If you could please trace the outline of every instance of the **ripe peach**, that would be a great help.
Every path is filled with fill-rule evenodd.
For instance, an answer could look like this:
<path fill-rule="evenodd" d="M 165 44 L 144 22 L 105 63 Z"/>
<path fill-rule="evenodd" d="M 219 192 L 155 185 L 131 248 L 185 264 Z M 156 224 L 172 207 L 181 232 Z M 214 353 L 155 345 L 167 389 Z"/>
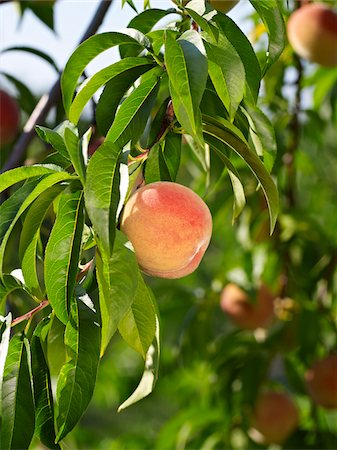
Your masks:
<path fill-rule="evenodd" d="M 210 212 L 207 206 L 200 197 L 189 188 L 173 182 L 155 182 L 139 188 L 130 198 L 125 206 L 121 223 L 121 229 L 127 236 L 133 245 L 138 262 L 144 272 L 150 275 L 165 278 L 180 278 L 193 272 L 198 266 L 208 246 L 212 230 L 212 220 Z"/>
<path fill-rule="evenodd" d="M 3 90 L 0 90 L 0 144 L 5 145 L 11 142 L 15 137 L 18 131 L 20 120 L 20 112 L 17 104 L 15 100 Z"/>
<path fill-rule="evenodd" d="M 325 4 L 319 3 L 310 3 L 301 7 L 291 14 L 287 23 L 287 29 L 288 39 L 290 44 L 298 55 L 303 58 L 319 64 L 323 66 L 331 67 L 337 65 L 337 13 Z"/>
<path fill-rule="evenodd" d="M 305 374 L 305 378 L 308 391 L 314 402 L 328 409 L 337 409 L 337 354 L 332 354 L 322 359 L 317 360 Z"/>
<path fill-rule="evenodd" d="M 260 327 L 266 327 L 271 321 L 274 315 L 274 297 L 267 287 L 262 283 L 257 293 L 257 298 L 255 302 L 250 301 L 248 295 L 240 288 L 236 284 L 230 283 L 226 285 L 221 294 L 220 305 L 222 310 L 229 315 L 235 324 L 241 328 L 253 330 Z"/>
<path fill-rule="evenodd" d="M 208 0 L 209 2 L 213 7 L 215 9 L 218 11 L 225 13 L 229 12 L 239 1 L 240 0 Z"/>
<path fill-rule="evenodd" d="M 265 444 L 280 444 L 288 438 L 296 428 L 299 422 L 299 415 L 297 407 L 290 396 L 283 392 L 271 391 L 266 391 L 259 394 L 252 414 L 251 423 L 252 427 L 260 433 L 261 441 Z"/>

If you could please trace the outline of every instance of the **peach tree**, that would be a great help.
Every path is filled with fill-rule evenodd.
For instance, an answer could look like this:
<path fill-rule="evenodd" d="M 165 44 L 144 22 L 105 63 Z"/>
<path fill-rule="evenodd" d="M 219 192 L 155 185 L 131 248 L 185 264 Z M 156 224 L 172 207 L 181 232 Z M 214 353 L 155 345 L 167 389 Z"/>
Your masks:
<path fill-rule="evenodd" d="M 206 185 L 228 176 L 231 185 L 232 221 L 237 221 L 246 206 L 246 168 L 250 171 L 248 180 L 260 202 L 266 203 L 269 216 L 268 234 L 273 232 L 279 212 L 279 194 L 275 183 L 276 139 L 273 126 L 260 102 L 262 81 L 266 92 L 270 94 L 270 75 L 279 62 L 285 45 L 285 30 L 282 5 L 276 0 L 251 0 L 257 24 L 264 28 L 268 38 L 257 52 L 245 34 L 226 13 L 215 9 L 218 2 L 175 1 L 171 9 L 151 8 L 147 1 L 143 12 L 135 15 L 126 29 L 95 34 L 83 40 L 69 58 L 54 93 L 61 89 L 64 113 L 56 115 L 59 121 L 52 129 L 37 122 L 35 132 L 48 149 L 48 154 L 34 164 L 17 167 L 6 164 L 0 178 L 0 190 L 3 194 L 0 229 L 0 448 L 28 448 L 34 436 L 49 448 L 62 448 L 64 439 L 80 420 L 92 399 L 101 360 L 116 332 L 144 360 L 144 371 L 136 389 L 119 407 L 120 412 L 152 393 L 157 380 L 160 361 L 160 310 L 148 278 L 144 277 L 136 252 L 121 229 L 122 214 L 126 203 L 141 186 L 159 182 L 179 182 L 178 171 L 184 171 L 190 157 L 204 173 Z M 120 59 L 90 76 L 86 75 L 87 66 L 98 56 L 114 47 L 119 50 Z M 84 113 L 90 104 L 95 104 L 93 119 L 88 123 Z M 22 303 L 11 302 L 13 292 L 17 293 Z M 18 252 L 13 263 L 12 252 Z"/>

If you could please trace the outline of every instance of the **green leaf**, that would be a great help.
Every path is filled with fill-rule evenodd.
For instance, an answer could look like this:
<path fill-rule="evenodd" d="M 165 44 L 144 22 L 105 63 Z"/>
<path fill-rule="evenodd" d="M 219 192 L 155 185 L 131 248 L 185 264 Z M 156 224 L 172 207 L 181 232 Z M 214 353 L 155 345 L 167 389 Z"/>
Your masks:
<path fill-rule="evenodd" d="M 190 8 L 186 8 L 186 10 L 192 18 L 207 35 L 207 40 L 216 44 L 219 36 L 219 30 L 211 23 L 203 17 L 196 11 Z"/>
<path fill-rule="evenodd" d="M 126 245 L 127 239 L 121 232 L 117 231 L 114 246 L 114 250 L 111 257 L 107 259 L 97 251 L 96 254 L 96 267 L 99 290 L 100 307 L 102 319 L 102 345 L 101 354 L 103 354 L 110 340 L 116 331 L 120 321 L 128 311 L 133 301 L 137 289 L 138 281 L 138 266 L 134 252 L 129 249 Z"/>
<path fill-rule="evenodd" d="M 104 51 L 118 45 L 123 45 L 127 44 L 132 45 L 140 45 L 136 38 L 126 34 L 115 32 L 108 32 L 92 36 L 81 44 L 76 49 L 70 57 L 63 72 L 61 80 L 61 88 L 63 96 L 64 107 L 67 114 L 69 114 L 70 108 L 77 85 L 78 78 L 80 77 L 86 67 L 93 59 Z"/>
<path fill-rule="evenodd" d="M 151 31 L 156 24 L 158 22 L 168 14 L 177 12 L 173 8 L 166 10 L 151 8 L 152 9 L 145 10 L 138 14 L 129 22 L 128 27 L 129 28 L 137 29 L 138 30 L 145 34 Z M 123 59 L 129 56 L 135 56 L 139 54 L 143 47 L 128 46 L 126 45 L 120 48 L 120 55 L 122 59 Z"/>
<path fill-rule="evenodd" d="M 4 372 L 5 365 L 9 347 L 12 318 L 12 314 L 8 313 L 6 317 L 0 316 L 0 425 L 1 423 L 1 408 L 2 388 Z"/>
<path fill-rule="evenodd" d="M 239 215 L 242 211 L 246 203 L 245 193 L 241 182 L 240 177 L 236 169 L 233 165 L 230 160 L 226 155 L 226 151 L 227 147 L 223 142 L 216 138 L 210 135 L 206 135 L 204 140 L 208 143 L 225 165 L 227 168 L 229 177 L 232 185 L 234 197 L 233 210 L 233 222 Z"/>
<path fill-rule="evenodd" d="M 222 35 L 221 45 L 217 46 L 206 42 L 205 46 L 208 58 L 208 69 L 210 77 L 217 93 L 229 113 L 231 120 L 233 120 L 238 107 L 244 95 L 245 89 L 245 71 L 240 57 L 230 42 Z"/>
<path fill-rule="evenodd" d="M 43 291 L 41 288 L 39 279 L 37 266 L 38 246 L 40 238 L 40 229 L 44 219 L 51 205 L 57 196 L 65 189 L 65 185 L 60 184 L 51 187 L 42 193 L 34 202 L 29 209 L 25 217 L 20 237 L 19 250 L 20 260 L 21 258 L 22 271 L 26 286 L 31 293 L 41 300 L 43 296 Z"/>
<path fill-rule="evenodd" d="M 21 205 L 12 221 L 9 226 L 4 236 L 0 246 L 0 275 L 2 274 L 3 266 L 3 258 L 10 235 L 15 225 L 20 217 L 31 204 L 37 198 L 46 190 L 52 186 L 62 181 L 70 179 L 71 175 L 65 172 L 57 172 L 45 177 L 40 181 L 26 198 Z"/>
<path fill-rule="evenodd" d="M 16 278 L 13 276 L 8 274 L 4 274 L 2 278 L 1 280 L 0 278 L 0 314 L 2 313 L 4 308 L 6 299 L 9 294 L 15 290 L 20 289 L 24 289 L 24 287 L 20 281 Z"/>
<path fill-rule="evenodd" d="M 175 181 L 177 176 L 180 164 L 181 153 L 182 139 L 181 135 L 171 132 L 167 134 L 164 142 L 162 144 L 162 150 L 164 159 L 170 175 L 171 180 Z"/>
<path fill-rule="evenodd" d="M 160 356 L 160 344 L 159 321 L 156 315 L 156 328 L 155 337 L 153 342 L 149 348 L 146 355 L 145 362 L 145 366 L 143 374 L 139 384 L 136 389 L 130 397 L 119 406 L 118 411 L 119 412 L 125 409 L 135 403 L 139 401 L 150 394 L 153 390 L 158 377 L 159 362 Z"/>
<path fill-rule="evenodd" d="M 54 3 L 47 2 L 43 1 L 26 0 L 26 1 L 20 3 L 22 8 L 24 4 L 26 8 L 31 9 L 36 16 L 46 25 L 52 30 L 54 31 L 54 8 L 53 10 Z"/>
<path fill-rule="evenodd" d="M 69 156 L 65 141 L 65 130 L 69 129 L 76 134 L 77 130 L 73 124 L 68 121 L 64 121 L 53 130 L 45 127 L 40 126 L 36 126 L 36 130 L 40 138 L 50 145 L 64 158 L 70 161 L 70 156 Z"/>
<path fill-rule="evenodd" d="M 0 71 L 1 75 L 6 77 L 15 87 L 17 92 L 17 97 L 20 108 L 24 110 L 29 116 L 34 109 L 36 103 L 36 99 L 30 89 L 21 81 L 6 72 Z"/>
<path fill-rule="evenodd" d="M 141 75 L 150 68 L 152 67 L 148 62 L 144 64 L 145 61 L 143 57 L 143 64 L 129 68 L 129 69 L 122 72 L 115 76 L 109 81 L 107 83 L 98 101 L 96 109 L 96 120 L 99 131 L 102 135 L 106 135 L 113 122 L 118 107 L 122 100 L 125 93 L 139 77 Z"/>
<path fill-rule="evenodd" d="M 60 197 L 56 220 L 51 232 L 46 248 L 45 255 L 45 263 L 44 268 L 46 289 L 48 298 L 58 318 L 65 324 L 68 322 L 68 313 L 71 299 L 73 298 L 79 261 L 81 240 L 84 222 L 83 192 L 78 191 L 73 193 L 64 193 Z"/>
<path fill-rule="evenodd" d="M 8 352 L 4 369 L 1 404 L 0 448 L 5 449 L 23 449 L 29 447 L 34 431 L 35 414 L 34 411 L 34 403 L 31 378 L 29 341 L 22 335 L 16 335 L 10 340 Z"/>
<path fill-rule="evenodd" d="M 85 106 L 97 90 L 109 82 L 112 82 L 117 76 L 117 82 L 123 79 L 125 83 L 130 81 L 125 81 L 125 76 L 130 76 L 130 71 L 132 74 L 132 82 L 143 73 L 155 66 L 155 63 L 152 62 L 144 57 L 137 58 L 127 58 L 117 62 L 101 70 L 85 80 L 80 87 L 70 107 L 69 116 L 70 121 L 76 125 Z M 126 89 L 123 92 L 119 91 L 119 94 L 122 96 Z"/>
<path fill-rule="evenodd" d="M 266 54 L 266 59 L 265 66 L 263 70 L 263 76 L 268 69 L 280 56 L 285 46 L 285 27 L 283 18 L 278 1 L 276 0 L 249 0 L 261 18 L 267 30 L 269 38 L 268 50 Z"/>
<path fill-rule="evenodd" d="M 67 149 L 69 155 L 74 168 L 80 179 L 83 185 L 85 184 L 86 168 L 82 151 L 82 149 L 78 135 L 72 131 L 67 127 L 64 132 L 64 138 Z"/>
<path fill-rule="evenodd" d="M 57 403 L 56 422 L 58 430 L 56 440 L 58 442 L 66 436 L 73 428 L 79 420 L 90 402 L 94 389 L 100 357 L 101 331 L 99 310 L 87 293 L 82 288 L 78 286 L 76 290 L 76 298 L 71 298 L 70 313 L 70 319 L 66 325 L 65 338 L 65 344 L 67 351 L 67 363 L 62 367 L 57 384 Z"/>
<path fill-rule="evenodd" d="M 201 127 L 201 119 L 199 107 L 206 86 L 207 76 L 207 60 L 204 47 L 200 35 L 195 31 L 191 30 L 186 32 L 177 40 L 175 40 L 175 35 L 168 31 L 166 32 L 165 49 L 165 63 L 170 82 L 170 90 L 175 114 L 184 129 L 195 138 L 199 145 L 203 146 L 203 141 Z"/>
<path fill-rule="evenodd" d="M 62 172 L 62 168 L 55 165 L 49 164 L 41 165 L 26 166 L 13 169 L 9 170 L 5 172 L 0 175 L 0 193 L 15 184 L 29 178 L 45 175 L 52 174 L 56 172 Z"/>
<path fill-rule="evenodd" d="M 146 285 L 140 273 L 138 273 L 138 281 L 137 290 L 131 306 L 129 310 L 120 322 L 118 326 L 118 330 L 125 341 L 142 356 L 145 360 L 147 352 L 155 336 L 156 326 L 156 314 L 150 290 Z"/>
<path fill-rule="evenodd" d="M 162 146 L 159 142 L 152 147 L 146 162 L 145 169 L 145 180 L 147 184 L 159 181 L 172 181 L 169 171 L 165 162 L 162 150 Z"/>
<path fill-rule="evenodd" d="M 22 204 L 35 187 L 38 181 L 35 179 L 33 179 L 28 181 L 22 186 L 16 190 L 13 194 L 0 205 L 0 215 L 1 219 L 0 224 L 0 243 L 1 243 L 11 223 L 14 219 Z"/>
<path fill-rule="evenodd" d="M 139 84 L 134 90 L 125 100 L 120 107 L 113 123 L 107 134 L 106 139 L 116 143 L 122 147 L 131 140 L 136 141 L 144 130 L 148 117 L 153 106 L 159 89 L 160 78 L 164 73 L 162 69 L 157 67 L 148 73 L 146 79 Z"/>
<path fill-rule="evenodd" d="M 277 147 L 275 133 L 273 125 L 263 111 L 256 106 L 245 102 L 242 111 L 247 117 L 250 127 L 250 136 L 258 155 L 263 158 L 264 164 L 270 173 L 272 169 L 276 158 Z"/>
<path fill-rule="evenodd" d="M 87 180 L 84 191 L 86 208 L 94 229 L 100 250 L 110 256 L 112 252 L 113 248 L 117 220 L 125 199 L 128 186 L 128 170 L 125 158 L 126 155 L 118 145 L 106 140 L 93 155 L 89 162 L 87 170 Z"/>
<path fill-rule="evenodd" d="M 11 46 L 1 50 L 0 54 L 2 53 L 14 51 L 20 51 L 27 52 L 36 56 L 37 56 L 45 61 L 52 67 L 56 70 L 58 74 L 59 70 L 53 59 L 46 53 L 43 51 L 27 46 Z"/>
<path fill-rule="evenodd" d="M 64 342 L 65 326 L 57 317 L 53 311 L 51 314 L 51 320 L 49 330 L 47 337 L 46 356 L 51 378 L 53 382 L 52 386 L 56 384 L 56 380 L 60 372 L 62 367 L 66 361 L 66 350 Z"/>
<path fill-rule="evenodd" d="M 259 91 L 261 78 L 261 70 L 259 62 L 252 46 L 250 42 L 246 36 L 236 24 L 229 16 L 222 14 L 218 14 L 213 17 L 213 19 L 221 31 L 221 36 L 224 37 L 232 44 L 239 56 L 244 67 L 246 80 L 248 91 L 253 102 L 256 102 Z M 218 44 L 220 47 L 223 45 L 222 38 L 220 37 Z"/>
<path fill-rule="evenodd" d="M 260 183 L 265 195 L 269 209 L 270 219 L 270 228 L 272 233 L 274 228 L 279 210 L 279 201 L 278 192 L 273 180 L 256 153 L 252 151 L 239 130 L 228 122 L 223 119 L 215 119 L 209 116 L 204 116 L 204 131 L 205 133 L 218 139 L 233 149 L 246 163 Z"/>
<path fill-rule="evenodd" d="M 44 318 L 37 326 L 31 340 L 32 368 L 33 383 L 34 389 L 35 411 L 35 434 L 44 445 L 52 449 L 60 449 L 59 445 L 55 444 L 54 415 L 54 410 L 50 376 L 42 344 L 42 335 L 48 333 L 50 325 L 50 318 Z"/>

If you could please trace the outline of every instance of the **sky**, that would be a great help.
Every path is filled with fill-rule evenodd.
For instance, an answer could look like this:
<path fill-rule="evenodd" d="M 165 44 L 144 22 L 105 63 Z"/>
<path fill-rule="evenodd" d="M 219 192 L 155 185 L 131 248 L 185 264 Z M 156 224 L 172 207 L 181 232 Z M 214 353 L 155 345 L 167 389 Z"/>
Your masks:
<path fill-rule="evenodd" d="M 14 1 L 0 5 L 0 50 L 12 46 L 30 46 L 44 51 L 52 57 L 61 70 L 86 29 L 100 2 L 96 0 L 57 0 L 54 8 L 55 34 L 29 11 L 25 12 L 22 22 Z M 12 75 L 29 86 L 33 93 L 38 94 L 48 91 L 57 77 L 56 72 L 44 61 L 32 55 L 21 52 L 10 52 L 0 55 L 0 70 Z M 115 0 L 109 10 L 98 32 L 111 31 L 117 31 L 127 27 L 130 20 L 134 17 L 135 13 L 127 4 L 121 9 L 121 0 Z M 117 49 L 106 52 L 96 59 L 94 63 L 90 65 L 88 73 L 94 72 L 118 59 Z M 247 0 L 242 0 L 229 14 L 242 29 L 245 25 L 244 18 L 251 7 Z M 151 7 L 166 9 L 174 6 L 170 0 L 151 0 Z M 138 10 L 142 10 L 143 0 L 139 1 L 135 0 L 134 2 Z M 0 85 L 6 83 L 0 74 Z"/>

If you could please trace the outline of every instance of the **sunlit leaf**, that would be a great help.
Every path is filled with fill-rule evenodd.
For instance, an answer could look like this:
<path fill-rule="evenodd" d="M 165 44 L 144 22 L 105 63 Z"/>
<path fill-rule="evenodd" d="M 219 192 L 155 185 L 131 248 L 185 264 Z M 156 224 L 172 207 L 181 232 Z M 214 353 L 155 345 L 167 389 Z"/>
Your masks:
<path fill-rule="evenodd" d="M 59 319 L 67 325 L 70 302 L 73 297 L 79 261 L 80 249 L 84 220 L 83 199 L 83 192 L 78 191 L 73 193 L 65 193 L 61 195 L 55 223 L 51 232 L 46 248 L 44 269 L 46 290 L 49 301 Z"/>
<path fill-rule="evenodd" d="M 129 310 L 120 322 L 118 326 L 118 330 L 125 341 L 141 355 L 145 360 L 146 354 L 155 336 L 156 326 L 156 318 L 152 295 L 145 283 L 140 273 L 139 272 L 137 289 L 131 306 Z"/>
<path fill-rule="evenodd" d="M 89 296 L 83 289 L 78 286 L 75 296 L 71 299 L 70 312 L 70 320 L 67 322 L 64 340 L 67 351 L 67 360 L 60 373 L 57 385 L 57 409 L 56 416 L 57 434 L 56 441 L 58 442 L 66 436 L 76 424 L 86 409 L 91 399 L 95 385 L 100 356 L 101 332 L 99 311 Z"/>
<path fill-rule="evenodd" d="M 145 360 L 145 366 L 143 374 L 139 384 L 136 389 L 130 397 L 119 406 L 118 410 L 119 412 L 123 410 L 147 396 L 152 392 L 156 383 L 158 375 L 160 352 L 160 342 L 159 321 L 157 316 L 156 318 L 156 330 L 155 337 L 153 342 L 150 346 L 147 352 Z"/>
<path fill-rule="evenodd" d="M 2 388 L 1 406 L 0 410 L 1 414 L 0 443 L 0 448 L 5 449 L 21 449 L 29 447 L 34 431 L 35 422 L 34 403 L 31 379 L 30 358 L 30 350 L 28 340 L 22 335 L 16 335 L 10 341 L 4 369 Z"/>
<path fill-rule="evenodd" d="M 112 256 L 108 259 L 97 251 L 96 254 L 96 265 L 102 321 L 102 346 L 101 353 L 103 354 L 111 338 L 116 331 L 120 321 L 128 311 L 133 301 L 137 289 L 138 281 L 138 266 L 134 252 L 129 249 L 126 245 L 127 239 L 119 230 L 116 234 Z"/>

